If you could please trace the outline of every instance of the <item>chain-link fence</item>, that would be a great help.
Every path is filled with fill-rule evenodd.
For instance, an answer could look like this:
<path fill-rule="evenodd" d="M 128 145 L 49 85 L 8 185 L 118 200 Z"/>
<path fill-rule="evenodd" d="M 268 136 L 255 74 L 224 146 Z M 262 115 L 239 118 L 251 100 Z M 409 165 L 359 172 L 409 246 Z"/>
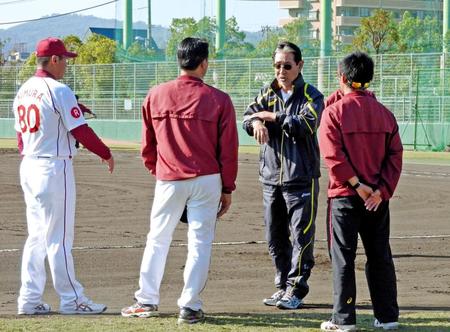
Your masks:
<path fill-rule="evenodd" d="M 445 69 L 450 63 L 448 54 L 408 54 L 392 55 L 374 55 L 376 73 L 370 89 L 374 91 L 378 99 L 394 113 L 398 121 L 408 126 L 410 124 L 419 130 L 429 124 L 450 123 L 450 71 Z M 141 118 L 141 105 L 149 88 L 163 82 L 176 78 L 179 73 L 177 62 L 151 62 L 143 63 L 88 65 L 72 65 L 68 67 L 64 80 L 80 97 L 80 101 L 93 110 L 100 119 L 121 120 L 137 120 Z M 237 119 L 241 119 L 246 107 L 253 99 L 263 85 L 271 81 L 274 76 L 271 59 L 240 59 L 236 60 L 219 60 L 211 61 L 205 82 L 227 92 L 233 100 L 237 114 Z M 337 66 L 340 58 L 328 57 L 326 58 L 305 58 L 303 73 L 306 81 L 316 86 L 327 96 L 338 87 Z M 0 70 L 0 118 L 13 118 L 12 103 L 19 86 L 34 73 L 34 68 L 26 67 L 14 67 L 2 66 Z"/>

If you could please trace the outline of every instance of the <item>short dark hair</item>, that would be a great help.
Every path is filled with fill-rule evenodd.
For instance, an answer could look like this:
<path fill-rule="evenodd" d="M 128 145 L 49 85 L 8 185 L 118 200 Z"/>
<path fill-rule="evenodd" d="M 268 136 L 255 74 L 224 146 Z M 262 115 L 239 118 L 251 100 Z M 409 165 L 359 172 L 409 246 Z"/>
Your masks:
<path fill-rule="evenodd" d="M 208 42 L 199 38 L 195 38 L 189 37 L 182 40 L 178 46 L 177 55 L 179 65 L 181 69 L 190 70 L 194 70 L 200 65 L 202 61 L 208 58 Z"/>
<path fill-rule="evenodd" d="M 347 79 L 347 83 L 351 88 L 356 89 L 365 89 L 365 84 L 370 82 L 373 78 L 374 74 L 374 63 L 371 57 L 367 54 L 363 52 L 354 52 L 344 58 L 339 64 L 339 71 L 341 75 L 345 75 Z M 362 83 L 357 86 L 351 83 Z"/>
<path fill-rule="evenodd" d="M 286 41 L 282 41 L 278 43 L 276 48 L 272 55 L 272 59 L 274 60 L 276 53 L 282 52 L 287 53 L 293 53 L 294 55 L 294 60 L 297 65 L 301 60 L 302 62 L 302 54 L 300 48 L 296 45 L 290 42 Z"/>

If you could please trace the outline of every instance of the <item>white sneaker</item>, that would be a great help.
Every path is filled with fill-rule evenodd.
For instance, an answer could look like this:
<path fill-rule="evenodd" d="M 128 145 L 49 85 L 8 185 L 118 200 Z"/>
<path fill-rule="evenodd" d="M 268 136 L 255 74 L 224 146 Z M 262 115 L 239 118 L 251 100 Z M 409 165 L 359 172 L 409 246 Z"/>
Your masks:
<path fill-rule="evenodd" d="M 268 306 L 276 306 L 277 302 L 281 300 L 285 294 L 285 290 L 283 289 L 279 289 L 281 290 L 276 291 L 271 297 L 263 299 L 263 303 Z"/>
<path fill-rule="evenodd" d="M 74 304 L 72 308 L 61 310 L 60 311 L 61 314 L 65 314 L 69 315 L 76 314 L 98 314 L 102 313 L 107 309 L 106 305 L 102 304 L 98 304 L 93 302 L 90 300 L 83 303 L 78 304 Z"/>
<path fill-rule="evenodd" d="M 299 309 L 302 307 L 303 303 L 302 299 L 299 298 L 292 294 L 290 294 L 286 292 L 286 294 L 276 303 L 276 307 L 280 309 Z"/>
<path fill-rule="evenodd" d="M 21 315 L 42 315 L 49 314 L 51 310 L 51 306 L 45 303 L 42 303 L 38 305 L 31 309 L 27 309 L 21 308 L 18 309 L 18 314 Z"/>
<path fill-rule="evenodd" d="M 341 332 L 356 331 L 356 325 L 342 325 L 336 324 L 331 321 L 326 321 L 328 322 L 323 322 L 321 325 L 321 331 L 330 331 Z"/>
<path fill-rule="evenodd" d="M 399 323 L 397 322 L 392 322 L 382 323 L 376 319 L 375 319 L 374 323 L 374 327 L 377 328 L 382 328 L 385 330 L 395 330 L 399 328 Z"/>
<path fill-rule="evenodd" d="M 121 315 L 124 317 L 139 317 L 141 318 L 154 317 L 159 315 L 158 310 L 158 306 L 153 304 L 143 304 L 139 302 L 136 302 L 136 303 L 128 307 L 123 308 L 121 311 Z"/>

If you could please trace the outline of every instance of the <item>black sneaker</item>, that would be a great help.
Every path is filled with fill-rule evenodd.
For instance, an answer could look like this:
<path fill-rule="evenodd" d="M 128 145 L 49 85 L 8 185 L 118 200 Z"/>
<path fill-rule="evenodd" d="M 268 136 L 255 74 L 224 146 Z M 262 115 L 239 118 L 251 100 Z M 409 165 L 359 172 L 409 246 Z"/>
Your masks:
<path fill-rule="evenodd" d="M 204 312 L 200 309 L 197 311 L 191 309 L 187 307 L 184 307 L 180 309 L 180 313 L 178 319 L 178 324 L 192 324 L 200 322 L 204 320 L 205 319 Z"/>

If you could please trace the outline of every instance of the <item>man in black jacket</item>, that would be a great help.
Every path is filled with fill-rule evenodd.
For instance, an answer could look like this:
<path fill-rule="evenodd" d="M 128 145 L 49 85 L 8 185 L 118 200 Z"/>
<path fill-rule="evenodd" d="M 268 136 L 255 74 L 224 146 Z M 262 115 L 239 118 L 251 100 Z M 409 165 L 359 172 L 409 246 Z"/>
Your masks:
<path fill-rule="evenodd" d="M 324 104 L 322 95 L 316 88 L 304 82 L 301 72 L 303 65 L 301 51 L 296 45 L 289 42 L 279 42 L 273 56 L 273 63 L 276 77 L 271 84 L 263 87 L 253 103 L 249 105 L 244 115 L 243 128 L 261 144 L 260 163 L 260 180 L 263 185 L 264 218 L 269 251 L 276 269 L 275 286 L 279 289 L 272 296 L 263 300 L 264 304 L 282 309 L 297 309 L 301 307 L 309 289 L 307 282 L 314 264 L 313 249 L 320 171 L 320 159 L 316 134 Z"/>

